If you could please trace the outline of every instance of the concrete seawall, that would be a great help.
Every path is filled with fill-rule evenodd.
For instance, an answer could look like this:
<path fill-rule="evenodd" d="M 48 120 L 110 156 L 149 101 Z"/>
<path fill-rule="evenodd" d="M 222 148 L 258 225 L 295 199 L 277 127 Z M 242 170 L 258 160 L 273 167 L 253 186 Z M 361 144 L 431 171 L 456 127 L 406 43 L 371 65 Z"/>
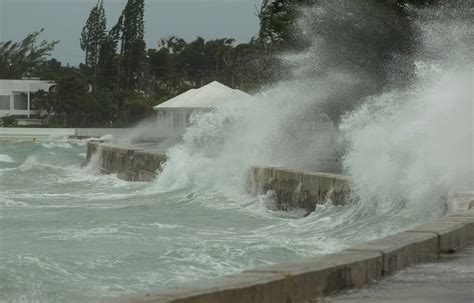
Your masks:
<path fill-rule="evenodd" d="M 241 273 L 205 281 L 187 284 L 154 293 L 150 292 L 139 295 L 117 298 L 107 302 L 162 303 L 260 303 L 264 302 L 273 303 L 291 303 L 314 302 L 334 291 L 363 286 L 381 277 L 391 275 L 398 270 L 423 262 L 437 261 L 441 253 L 452 253 L 474 241 L 474 210 L 463 210 L 458 213 L 452 214 L 428 224 L 387 237 L 349 248 L 344 251 L 322 256 L 305 258 L 299 261 L 272 265 L 245 271 Z"/>
<path fill-rule="evenodd" d="M 249 191 L 252 195 L 269 193 L 275 201 L 278 209 L 285 210 L 296 208 L 301 208 L 310 212 L 315 210 L 317 204 L 323 204 L 329 199 L 336 205 L 342 205 L 350 195 L 350 178 L 341 175 L 304 171 L 299 171 L 283 168 L 279 168 L 255 166 L 249 169 L 248 178 Z M 98 162 L 99 167 L 103 173 L 110 174 L 116 173 L 120 179 L 130 181 L 153 181 L 157 171 L 166 160 L 166 155 L 162 152 L 147 150 L 141 150 L 124 148 L 101 144 L 97 141 L 90 141 L 87 146 L 87 162 L 91 161 L 92 155 L 100 151 Z"/>
<path fill-rule="evenodd" d="M 308 211 L 314 211 L 316 205 L 325 203 L 329 198 L 335 205 L 341 205 L 345 203 L 350 196 L 350 178 L 346 176 L 333 174 L 322 173 L 307 171 L 298 171 L 285 168 L 265 167 L 257 166 L 250 168 L 248 178 L 249 190 L 251 194 L 269 194 L 276 200 L 278 209 L 285 210 L 295 208 L 302 208 Z"/>
<path fill-rule="evenodd" d="M 96 153 L 98 157 L 96 160 L 100 170 L 106 174 L 112 174 L 116 173 L 119 178 L 128 181 L 142 181 L 151 182 L 155 177 L 157 172 L 166 160 L 166 155 L 162 152 L 147 150 L 136 150 L 117 147 L 102 144 L 96 141 L 90 141 L 87 145 L 87 158 L 86 162 L 90 162 Z"/>

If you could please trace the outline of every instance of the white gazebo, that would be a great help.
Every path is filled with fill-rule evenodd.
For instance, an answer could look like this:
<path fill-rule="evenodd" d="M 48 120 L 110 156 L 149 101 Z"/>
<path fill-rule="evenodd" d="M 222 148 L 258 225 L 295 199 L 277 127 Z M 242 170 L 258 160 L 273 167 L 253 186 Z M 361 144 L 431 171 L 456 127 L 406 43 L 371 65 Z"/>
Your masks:
<path fill-rule="evenodd" d="M 31 103 L 31 93 L 41 90 L 48 91 L 55 83 L 51 81 L 45 81 L 33 79 L 25 79 L 21 80 L 0 80 L 0 117 L 8 115 L 12 115 L 28 117 L 36 111 L 36 108 Z"/>
<path fill-rule="evenodd" d="M 252 96 L 240 90 L 230 88 L 216 81 L 215 81 L 197 89 L 191 89 L 169 100 L 154 107 L 157 113 L 158 122 L 171 128 L 176 129 L 185 129 L 189 124 L 190 117 L 193 112 L 200 111 L 209 111 L 224 106 L 238 103 L 252 98 Z"/>

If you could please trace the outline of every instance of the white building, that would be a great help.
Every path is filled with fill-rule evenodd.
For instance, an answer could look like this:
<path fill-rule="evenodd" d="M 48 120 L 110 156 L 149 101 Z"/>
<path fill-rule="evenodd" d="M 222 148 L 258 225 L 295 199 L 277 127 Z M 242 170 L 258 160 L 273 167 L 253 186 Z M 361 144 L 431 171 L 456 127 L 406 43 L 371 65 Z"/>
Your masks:
<path fill-rule="evenodd" d="M 221 107 L 221 106 L 243 102 L 254 97 L 240 90 L 230 88 L 216 81 L 214 81 L 198 89 L 191 89 L 169 100 L 154 107 L 157 112 L 158 123 L 174 129 L 185 129 L 189 124 L 190 117 L 193 112 L 200 111 L 209 111 Z"/>
<path fill-rule="evenodd" d="M 49 91 L 50 87 L 54 85 L 53 81 L 31 80 L 4 80 L 0 79 L 0 117 L 11 115 L 22 116 L 30 118 L 30 115 L 34 115 L 36 113 L 36 109 L 34 105 L 31 101 L 31 94 L 40 90 Z"/>

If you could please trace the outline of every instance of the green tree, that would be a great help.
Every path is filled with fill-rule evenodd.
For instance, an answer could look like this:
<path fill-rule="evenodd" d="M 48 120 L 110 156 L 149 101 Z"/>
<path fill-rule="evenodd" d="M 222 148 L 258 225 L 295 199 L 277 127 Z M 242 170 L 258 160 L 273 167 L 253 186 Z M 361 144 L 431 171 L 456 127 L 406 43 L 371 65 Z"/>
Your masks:
<path fill-rule="evenodd" d="M 33 76 L 37 73 L 38 69 L 47 59 L 51 54 L 55 46 L 60 41 L 53 41 L 51 42 L 43 41 L 37 45 L 36 44 L 38 36 L 43 32 L 43 28 L 39 31 L 33 32 L 20 42 L 15 42 L 11 41 L 0 42 L 0 79 L 17 79 L 23 76 Z"/>
<path fill-rule="evenodd" d="M 108 34 L 104 40 L 100 49 L 98 65 L 98 88 L 101 90 L 111 91 L 117 89 L 119 84 L 119 71 L 120 59 L 118 55 L 118 43 L 120 38 L 120 34 L 122 27 L 122 21 L 123 19 L 121 15 L 116 25 L 110 30 Z"/>
<path fill-rule="evenodd" d="M 81 49 L 85 51 L 85 64 L 88 70 L 90 71 L 94 84 L 97 84 L 99 69 L 98 65 L 101 49 L 107 37 L 106 32 L 106 22 L 105 11 L 103 7 L 103 0 L 99 0 L 96 5 L 92 9 L 81 34 L 80 43 Z"/>
<path fill-rule="evenodd" d="M 79 126 L 89 112 L 86 108 L 88 91 L 89 86 L 87 77 L 82 73 L 80 69 L 73 67 L 60 67 L 51 79 L 56 83 L 48 92 L 40 91 L 33 94 L 32 99 L 39 111 L 47 111 L 47 115 L 46 124 L 52 125 L 69 126 Z"/>
<path fill-rule="evenodd" d="M 85 115 L 84 107 L 87 91 L 88 93 L 88 83 L 87 79 L 78 69 L 65 67 L 61 72 L 55 81 L 56 83 L 56 89 L 51 93 L 50 100 L 50 114 L 54 113 L 56 117 L 63 117 L 63 126 L 73 126 L 80 125 L 80 121 Z"/>
<path fill-rule="evenodd" d="M 120 66 L 121 88 L 127 90 L 136 89 L 143 71 L 143 65 L 145 61 L 144 23 L 144 0 L 128 0 L 127 4 L 122 13 L 123 22 L 122 24 L 121 47 L 121 62 Z"/>
<path fill-rule="evenodd" d="M 61 71 L 62 67 L 62 63 L 53 57 L 52 59 L 45 61 L 37 68 L 37 73 L 36 71 L 35 76 L 42 78 L 40 79 L 50 80 L 55 78 Z"/>

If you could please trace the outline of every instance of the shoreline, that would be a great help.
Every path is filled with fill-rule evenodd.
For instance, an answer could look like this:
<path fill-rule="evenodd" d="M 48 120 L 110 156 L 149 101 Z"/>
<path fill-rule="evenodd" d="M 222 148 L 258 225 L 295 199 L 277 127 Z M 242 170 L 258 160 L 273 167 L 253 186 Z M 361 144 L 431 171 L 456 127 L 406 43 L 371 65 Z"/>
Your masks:
<path fill-rule="evenodd" d="M 283 303 L 316 302 L 337 291 L 361 287 L 372 283 L 376 280 L 392 275 L 400 270 L 422 263 L 439 261 L 441 254 L 453 254 L 474 242 L 474 209 L 460 209 L 465 203 L 455 196 L 452 202 L 459 212 L 449 214 L 435 221 L 386 237 L 348 248 L 343 251 L 321 256 L 305 258 L 299 261 L 278 264 L 247 270 L 237 274 L 215 278 L 210 280 L 190 283 L 160 291 L 133 295 L 102 301 L 106 302 L 141 303 L 203 303 L 210 302 L 235 303 L 239 302 L 258 303 Z M 469 194 L 469 199 L 474 200 L 474 194 Z"/>

